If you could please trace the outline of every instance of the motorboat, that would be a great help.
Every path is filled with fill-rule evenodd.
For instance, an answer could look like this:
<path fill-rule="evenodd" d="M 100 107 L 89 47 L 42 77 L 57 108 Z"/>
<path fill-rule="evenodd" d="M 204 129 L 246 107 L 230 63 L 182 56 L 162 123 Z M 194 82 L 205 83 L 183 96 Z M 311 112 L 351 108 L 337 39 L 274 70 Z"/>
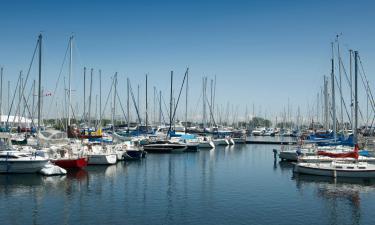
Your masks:
<path fill-rule="evenodd" d="M 143 146 L 144 150 L 148 153 L 174 153 L 183 152 L 187 149 L 187 145 L 186 144 L 178 143 L 174 143 L 167 141 L 157 141 L 157 142 L 150 144 L 145 145 Z"/>
<path fill-rule="evenodd" d="M 2 150 L 4 151 L 0 151 L 0 173 L 34 173 L 38 172 L 48 163 L 48 159 L 37 155 L 26 152 L 11 150 Z"/>

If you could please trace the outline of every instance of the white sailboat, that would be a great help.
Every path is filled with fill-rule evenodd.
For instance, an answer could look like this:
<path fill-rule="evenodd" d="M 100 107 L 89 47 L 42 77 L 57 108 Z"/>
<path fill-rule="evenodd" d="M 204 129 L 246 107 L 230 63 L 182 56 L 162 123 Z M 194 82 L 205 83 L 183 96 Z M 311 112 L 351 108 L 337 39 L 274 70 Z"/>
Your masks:
<path fill-rule="evenodd" d="M 375 165 L 364 162 L 359 162 L 358 144 L 356 144 L 353 152 L 345 153 L 334 153 L 322 152 L 318 154 L 326 156 L 336 159 L 329 163 L 320 162 L 316 163 L 302 162 L 298 162 L 294 167 L 294 172 L 299 173 L 305 174 L 326 176 L 339 177 L 369 178 L 375 177 Z M 355 91 L 354 112 L 354 143 L 357 143 L 358 112 L 358 96 L 357 92 L 358 70 L 357 61 L 358 63 L 358 53 L 359 52 L 355 51 L 355 66 L 354 87 Z M 334 74 L 333 57 L 332 59 L 332 89 L 333 103 L 334 101 Z M 354 159 L 354 162 L 346 160 L 341 160 L 344 158 L 350 158 Z M 335 121 L 335 115 L 334 118 Z"/>

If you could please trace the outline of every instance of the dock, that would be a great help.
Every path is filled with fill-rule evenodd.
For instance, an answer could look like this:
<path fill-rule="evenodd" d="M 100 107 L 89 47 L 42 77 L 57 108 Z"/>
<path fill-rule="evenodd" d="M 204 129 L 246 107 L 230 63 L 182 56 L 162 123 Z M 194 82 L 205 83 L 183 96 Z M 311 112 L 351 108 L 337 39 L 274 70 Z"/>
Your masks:
<path fill-rule="evenodd" d="M 296 145 L 297 143 L 297 141 L 274 141 L 258 140 L 248 140 L 247 139 L 246 144 L 259 144 L 276 145 Z"/>

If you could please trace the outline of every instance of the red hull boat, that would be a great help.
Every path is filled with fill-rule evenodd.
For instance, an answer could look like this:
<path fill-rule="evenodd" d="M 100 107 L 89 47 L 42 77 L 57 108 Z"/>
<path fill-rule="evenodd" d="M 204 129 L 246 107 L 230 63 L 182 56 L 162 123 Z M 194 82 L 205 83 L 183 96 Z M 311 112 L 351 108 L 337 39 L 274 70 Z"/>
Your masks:
<path fill-rule="evenodd" d="M 83 157 L 82 158 L 70 159 L 62 159 L 52 160 L 52 162 L 58 166 L 63 168 L 65 169 L 74 168 L 79 169 L 83 168 L 87 166 L 87 158 Z"/>

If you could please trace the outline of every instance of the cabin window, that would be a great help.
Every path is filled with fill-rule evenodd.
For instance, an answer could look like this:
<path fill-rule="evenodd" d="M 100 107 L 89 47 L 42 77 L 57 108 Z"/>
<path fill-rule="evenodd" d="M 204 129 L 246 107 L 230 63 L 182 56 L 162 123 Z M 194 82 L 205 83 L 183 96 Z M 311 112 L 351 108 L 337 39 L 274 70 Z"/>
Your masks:
<path fill-rule="evenodd" d="M 366 167 L 364 166 L 360 166 L 357 168 L 362 169 L 366 169 Z"/>
<path fill-rule="evenodd" d="M 335 166 L 335 168 L 342 169 L 342 166 Z"/>
<path fill-rule="evenodd" d="M 347 169 L 354 169 L 354 167 L 352 166 L 348 166 Z"/>

